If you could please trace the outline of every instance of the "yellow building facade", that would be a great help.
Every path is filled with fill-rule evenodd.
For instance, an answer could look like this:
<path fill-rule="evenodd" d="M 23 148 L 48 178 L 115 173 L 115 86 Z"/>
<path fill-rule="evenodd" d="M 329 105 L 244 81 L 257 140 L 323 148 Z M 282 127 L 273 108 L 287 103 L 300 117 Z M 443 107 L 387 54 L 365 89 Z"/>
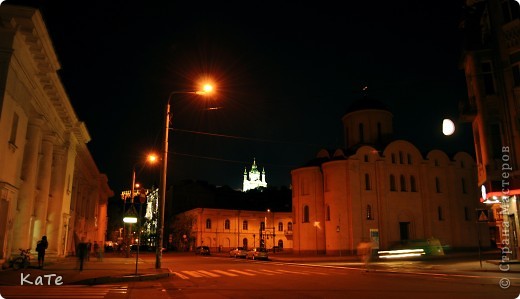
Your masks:
<path fill-rule="evenodd" d="M 198 208 L 176 215 L 176 221 L 177 225 L 184 224 L 184 227 L 179 227 L 174 231 L 183 232 L 177 236 L 170 236 L 170 241 L 178 247 L 184 246 L 188 248 L 200 246 L 208 246 L 214 252 L 219 251 L 228 252 L 231 248 L 242 247 L 248 248 L 260 247 L 263 239 L 265 247 L 270 250 L 274 247 L 284 250 L 291 250 L 293 246 L 292 238 L 293 232 L 292 212 L 258 211 L 199 208 Z M 188 234 L 185 239 L 183 234 Z M 184 239 L 187 243 L 183 245 Z M 186 239 L 190 236 L 190 240 Z"/>
<path fill-rule="evenodd" d="M 107 222 L 107 199 L 113 195 L 106 176 L 100 173 L 86 145 L 91 139 L 84 123 L 78 120 L 76 115 L 57 73 L 60 66 L 41 14 L 37 9 L 5 5 L 0 7 L 1 26 L 0 31 L 0 166 L 0 243 L 0 261 L 5 261 L 20 248 L 35 248 L 37 241 L 45 234 L 49 240 L 48 257 L 69 255 L 75 251 L 75 246 L 80 239 L 104 242 Z"/>

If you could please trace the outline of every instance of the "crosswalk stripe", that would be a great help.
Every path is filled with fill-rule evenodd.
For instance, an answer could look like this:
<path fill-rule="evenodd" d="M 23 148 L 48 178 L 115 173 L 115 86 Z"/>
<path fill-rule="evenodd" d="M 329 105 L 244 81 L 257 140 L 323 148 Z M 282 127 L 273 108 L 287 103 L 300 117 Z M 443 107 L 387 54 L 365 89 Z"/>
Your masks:
<path fill-rule="evenodd" d="M 278 270 L 278 271 L 286 273 L 297 274 L 306 275 L 310 275 L 309 273 L 299 272 L 285 270 L 281 270 L 282 269 Z"/>
<path fill-rule="evenodd" d="M 180 273 L 176 272 L 170 272 L 182 279 L 188 279 L 190 278 Z"/>
<path fill-rule="evenodd" d="M 212 273 L 208 271 L 203 270 L 199 270 L 198 272 L 207 275 L 205 276 L 214 277 L 220 277 L 220 275 Z"/>
<path fill-rule="evenodd" d="M 256 274 L 250 273 L 243 271 L 238 270 L 234 270 L 230 269 L 232 270 L 227 270 L 235 273 L 237 273 L 249 276 L 256 276 Z"/>
<path fill-rule="evenodd" d="M 266 275 L 270 275 L 281 274 L 273 271 L 272 271 L 264 269 L 254 270 L 249 270 L 248 268 L 248 271 L 256 272 L 262 274 Z"/>
<path fill-rule="evenodd" d="M 219 273 L 224 275 L 234 277 L 238 276 L 237 274 L 229 273 L 225 271 L 219 270 L 213 270 L 213 272 Z"/>
<path fill-rule="evenodd" d="M 198 271 L 181 271 L 184 273 L 189 275 L 190 276 L 198 278 L 202 277 L 204 276 L 198 273 L 196 272 Z"/>

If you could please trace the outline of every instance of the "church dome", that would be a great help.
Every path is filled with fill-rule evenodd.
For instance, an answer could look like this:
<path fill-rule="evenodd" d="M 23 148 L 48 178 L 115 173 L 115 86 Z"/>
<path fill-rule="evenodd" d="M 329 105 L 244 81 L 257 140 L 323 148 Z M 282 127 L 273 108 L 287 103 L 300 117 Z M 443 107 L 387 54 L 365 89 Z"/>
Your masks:
<path fill-rule="evenodd" d="M 353 102 L 347 109 L 345 113 L 345 115 L 353 112 L 364 110 L 381 110 L 390 112 L 390 109 L 383 103 L 375 99 L 371 98 L 366 95 L 363 96 L 363 97 Z"/>

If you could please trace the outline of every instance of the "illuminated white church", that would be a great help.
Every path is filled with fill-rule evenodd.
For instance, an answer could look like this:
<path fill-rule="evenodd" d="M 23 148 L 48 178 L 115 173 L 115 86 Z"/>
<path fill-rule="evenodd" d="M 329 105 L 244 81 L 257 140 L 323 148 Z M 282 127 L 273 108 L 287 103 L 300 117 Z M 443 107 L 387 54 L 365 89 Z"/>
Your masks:
<path fill-rule="evenodd" d="M 259 171 L 256 164 L 256 159 L 254 159 L 251 169 L 248 176 L 247 168 L 246 167 L 244 171 L 243 188 L 243 192 L 253 189 L 261 187 L 267 187 L 266 177 L 265 175 L 265 171 L 263 168 L 261 173 L 260 171 Z"/>

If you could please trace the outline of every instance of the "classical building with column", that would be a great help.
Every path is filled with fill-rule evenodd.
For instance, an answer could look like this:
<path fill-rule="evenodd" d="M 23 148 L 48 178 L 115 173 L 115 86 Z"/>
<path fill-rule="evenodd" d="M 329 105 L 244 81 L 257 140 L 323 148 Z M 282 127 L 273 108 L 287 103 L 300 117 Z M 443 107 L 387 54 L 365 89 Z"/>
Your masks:
<path fill-rule="evenodd" d="M 483 240 L 489 236 L 485 227 L 476 223 L 476 211 L 479 195 L 476 177 L 476 166 L 472 156 L 462 151 L 451 156 L 440 150 L 432 150 L 424 154 L 410 142 L 393 138 L 393 115 L 384 104 L 365 95 L 352 104 L 343 116 L 345 147 L 332 150 L 321 150 L 316 157 L 305 165 L 292 171 L 293 247 L 294 253 L 307 254 L 352 254 L 360 242 L 373 241 L 379 249 L 390 249 L 415 240 L 426 240 L 433 237 L 441 241 L 442 245 L 458 248 L 477 248 L 479 231 Z"/>
<path fill-rule="evenodd" d="M 34 253 L 37 241 L 44 235 L 48 236 L 49 246 L 47 252 L 49 256 L 64 256 L 74 253 L 77 242 L 82 239 L 101 242 L 105 241 L 107 201 L 114 194 L 108 185 L 107 177 L 99 171 L 86 145 L 91 138 L 84 123 L 78 119 L 57 73 L 60 66 L 41 14 L 37 9 L 2 4 L 0 8 L 0 217 L 0 262 L 7 260 L 12 254 L 17 254 L 19 248 L 31 248 Z"/>

